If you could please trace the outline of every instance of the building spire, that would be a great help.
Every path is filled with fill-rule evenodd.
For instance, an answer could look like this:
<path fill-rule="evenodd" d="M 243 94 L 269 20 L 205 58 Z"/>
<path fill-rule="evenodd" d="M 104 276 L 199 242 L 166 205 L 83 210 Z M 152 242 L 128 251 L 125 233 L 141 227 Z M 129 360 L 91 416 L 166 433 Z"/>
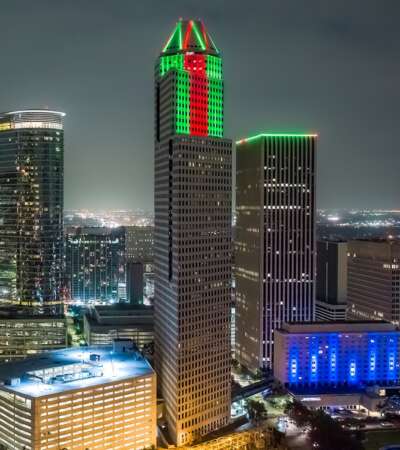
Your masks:
<path fill-rule="evenodd" d="M 162 51 L 163 54 L 168 54 L 182 52 L 203 52 L 213 54 L 220 54 L 212 39 L 201 20 L 189 20 L 179 19 L 172 32 Z"/>

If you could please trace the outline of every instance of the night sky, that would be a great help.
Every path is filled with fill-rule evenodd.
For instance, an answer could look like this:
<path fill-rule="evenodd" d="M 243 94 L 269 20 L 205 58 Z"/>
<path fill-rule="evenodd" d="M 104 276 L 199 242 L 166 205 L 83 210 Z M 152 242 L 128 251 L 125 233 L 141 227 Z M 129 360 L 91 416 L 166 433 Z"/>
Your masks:
<path fill-rule="evenodd" d="M 226 136 L 236 139 L 262 131 L 317 131 L 320 135 L 318 151 L 318 207 L 323 208 L 339 207 L 400 208 L 400 140 L 398 134 L 400 118 L 400 0 L 158 0 L 12 0 L 1 2 L 0 21 L 1 60 L 0 65 L 0 111 L 46 106 L 67 112 L 65 126 L 65 208 L 139 208 L 153 209 L 153 77 L 155 60 L 179 17 L 203 19 L 215 43 L 223 52 L 225 78 Z"/>

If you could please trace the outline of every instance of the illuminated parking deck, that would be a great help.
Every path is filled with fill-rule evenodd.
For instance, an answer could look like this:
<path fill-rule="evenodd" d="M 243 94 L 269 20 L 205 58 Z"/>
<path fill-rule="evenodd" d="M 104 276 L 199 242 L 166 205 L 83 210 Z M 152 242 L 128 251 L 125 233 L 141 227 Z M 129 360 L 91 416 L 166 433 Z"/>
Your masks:
<path fill-rule="evenodd" d="M 114 352 L 109 349 L 89 347 L 51 352 L 21 361 L 0 365 L 0 439 L 0 443 L 9 448 L 20 450 L 55 450 L 59 448 L 74 450 L 88 448 L 92 450 L 119 449 L 139 450 L 156 444 L 156 376 L 149 363 L 136 352 Z"/>
<path fill-rule="evenodd" d="M 81 389 L 99 384 L 108 383 L 138 376 L 150 375 L 154 372 L 148 362 L 136 353 L 114 353 L 109 349 L 101 349 L 89 347 L 85 349 L 67 349 L 60 351 L 48 352 L 37 357 L 28 359 L 11 364 L 0 365 L 0 380 L 7 384 L 2 387 L 24 395 L 35 397 L 53 394 L 75 389 Z M 78 374 L 80 369 L 81 376 L 69 380 L 68 374 Z M 90 361 L 90 355 L 97 355 L 101 358 L 97 361 Z M 53 372 L 53 380 L 49 375 Z M 11 382 L 15 385 L 6 385 Z"/>

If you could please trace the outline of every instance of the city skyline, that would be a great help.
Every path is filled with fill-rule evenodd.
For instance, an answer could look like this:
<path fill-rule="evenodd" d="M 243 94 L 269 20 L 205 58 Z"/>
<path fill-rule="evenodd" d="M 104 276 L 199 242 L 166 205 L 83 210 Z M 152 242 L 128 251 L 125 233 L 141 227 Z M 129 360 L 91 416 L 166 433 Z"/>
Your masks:
<path fill-rule="evenodd" d="M 400 7 L 393 2 L 378 6 L 375 1 L 360 2 L 337 1 L 334 5 L 323 6 L 313 0 L 307 9 L 293 2 L 253 2 L 247 10 L 234 0 L 227 11 L 220 2 L 168 2 L 168 8 L 159 2 L 139 6 L 123 0 L 116 3 L 88 1 L 78 7 L 76 2 L 54 6 L 51 1 L 39 0 L 32 9 L 27 1 L 5 5 L 0 20 L 0 35 L 7 39 L 3 54 L 8 63 L 0 75 L 1 85 L 15 85 L 0 92 L 2 110 L 47 106 L 67 113 L 65 120 L 66 137 L 65 208 L 143 208 L 152 204 L 153 192 L 152 144 L 153 140 L 152 113 L 148 100 L 152 95 L 152 62 L 157 53 L 160 39 L 168 34 L 177 17 L 199 17 L 217 31 L 216 39 L 223 48 L 229 74 L 227 81 L 228 93 L 226 131 L 233 139 L 266 130 L 318 132 L 320 136 L 318 154 L 318 207 L 397 207 L 397 168 L 400 156 L 396 153 L 393 129 L 399 110 L 395 80 L 399 68 L 394 58 L 399 42 L 395 20 Z M 23 69 L 28 61 L 30 72 Z M 240 58 L 235 58 L 235 51 L 240 51 Z M 376 34 L 370 31 L 372 23 Z"/>
<path fill-rule="evenodd" d="M 0 144 L 0 450 L 153 450 L 164 448 L 204 450 L 312 450 L 400 450 L 400 221 L 398 163 L 394 134 L 399 114 L 395 57 L 400 46 L 396 0 L 387 0 L 385 9 L 374 0 L 338 0 L 329 3 L 270 0 L 243 2 L 177 0 L 145 2 L 93 0 L 61 2 L 20 0 L 4 7 L 5 23 L 0 19 L 0 36 L 3 42 L 0 103 Z"/>

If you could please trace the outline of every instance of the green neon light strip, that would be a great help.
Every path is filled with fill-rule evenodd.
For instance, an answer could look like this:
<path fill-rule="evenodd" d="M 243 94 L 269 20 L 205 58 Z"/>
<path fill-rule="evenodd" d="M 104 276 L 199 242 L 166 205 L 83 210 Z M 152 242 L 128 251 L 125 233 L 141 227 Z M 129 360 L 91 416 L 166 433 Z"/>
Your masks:
<path fill-rule="evenodd" d="M 177 70 L 176 88 L 175 95 L 175 133 L 180 134 L 190 135 L 190 76 L 189 72 L 185 70 L 184 65 L 185 55 L 181 53 L 177 54 L 163 54 L 160 58 L 159 68 L 161 77 L 171 70 Z M 208 123 L 207 132 L 208 136 L 219 137 L 223 137 L 224 128 L 223 119 L 223 95 L 222 64 L 219 56 L 210 55 L 206 55 L 206 73 L 208 81 Z M 179 38 L 182 35 L 180 26 Z"/>
<path fill-rule="evenodd" d="M 207 55 L 206 58 L 206 69 L 207 77 L 210 79 L 217 79 L 222 80 L 222 65 L 221 60 L 219 56 Z"/>
<path fill-rule="evenodd" d="M 223 137 L 223 84 L 222 80 L 214 79 L 209 79 L 208 84 L 208 136 Z"/>
<path fill-rule="evenodd" d="M 276 137 L 297 138 L 317 138 L 319 134 L 312 134 L 292 133 L 260 133 L 260 134 L 246 138 L 236 141 L 236 144 L 246 143 L 247 142 L 255 140 L 261 138 L 266 137 L 266 138 L 270 137 L 272 138 Z"/>
<path fill-rule="evenodd" d="M 175 35 L 177 30 L 178 30 L 179 23 L 177 23 L 175 28 L 174 29 L 174 30 L 169 38 L 167 44 L 166 42 L 164 49 L 163 47 L 163 52 L 165 52 L 169 46 L 169 45 L 172 41 L 172 39 L 173 39 Z"/>
<path fill-rule="evenodd" d="M 182 23 L 180 20 L 179 25 L 179 48 L 181 51 L 183 47 L 182 40 Z"/>
<path fill-rule="evenodd" d="M 190 134 L 190 92 L 189 73 L 183 71 L 178 74 L 177 80 L 176 91 L 176 107 L 175 126 L 177 134 Z"/>
<path fill-rule="evenodd" d="M 212 45 L 217 53 L 219 53 L 219 51 L 210 35 L 208 35 L 209 40 L 211 41 Z"/>
<path fill-rule="evenodd" d="M 206 70 L 208 81 L 208 136 L 223 137 L 223 92 L 222 69 L 222 64 L 219 56 L 207 55 L 206 58 Z"/>
<path fill-rule="evenodd" d="M 180 54 L 173 54 L 171 55 L 167 55 L 161 56 L 160 61 L 160 75 L 162 76 L 171 69 L 183 70 L 184 64 L 184 55 Z"/>
<path fill-rule="evenodd" d="M 202 49 L 203 50 L 207 49 L 206 48 L 206 46 L 204 42 L 203 38 L 199 32 L 199 31 L 195 22 L 193 21 L 191 21 L 193 30 L 194 30 L 196 37 L 196 38 Z"/>

